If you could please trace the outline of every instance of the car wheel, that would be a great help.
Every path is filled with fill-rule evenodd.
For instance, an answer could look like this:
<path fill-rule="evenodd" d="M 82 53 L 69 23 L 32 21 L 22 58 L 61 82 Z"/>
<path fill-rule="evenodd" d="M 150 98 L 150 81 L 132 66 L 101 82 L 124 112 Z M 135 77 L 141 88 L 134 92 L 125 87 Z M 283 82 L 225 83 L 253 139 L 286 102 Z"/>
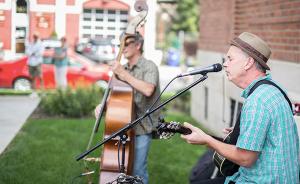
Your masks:
<path fill-rule="evenodd" d="M 31 83 L 29 79 L 23 78 L 19 78 L 15 80 L 13 85 L 13 89 L 15 90 L 24 91 L 32 90 L 31 85 Z"/>

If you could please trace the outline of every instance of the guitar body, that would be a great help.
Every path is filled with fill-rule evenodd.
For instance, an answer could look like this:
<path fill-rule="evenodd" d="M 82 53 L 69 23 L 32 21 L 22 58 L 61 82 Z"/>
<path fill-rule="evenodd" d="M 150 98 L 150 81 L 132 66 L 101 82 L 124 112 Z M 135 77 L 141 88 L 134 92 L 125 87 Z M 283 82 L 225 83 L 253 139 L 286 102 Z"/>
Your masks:
<path fill-rule="evenodd" d="M 105 127 L 104 138 L 106 138 L 115 132 L 124 127 L 127 123 L 132 121 L 135 117 L 134 114 L 133 91 L 131 86 L 115 78 L 112 78 L 112 88 L 110 96 L 107 102 L 107 107 L 105 119 Z M 104 146 L 103 151 L 101 157 L 100 172 L 100 176 L 99 183 L 104 184 L 112 181 L 117 178 L 120 173 L 118 159 L 118 152 L 120 153 L 119 156 L 121 163 L 122 149 L 119 150 L 118 146 L 119 136 L 107 142 Z M 133 130 L 129 130 L 127 133 L 128 138 L 126 143 L 125 156 L 125 172 L 128 176 L 132 174 L 134 157 L 134 139 L 135 135 Z"/>
<path fill-rule="evenodd" d="M 232 162 L 225 158 L 217 152 L 215 151 L 213 155 L 213 159 L 215 164 L 218 168 L 221 174 L 225 176 L 230 176 L 234 174 L 234 173 L 238 171 L 239 167 L 240 166 Z M 228 144 L 232 144 L 232 140 L 231 142 L 232 136 L 232 132 L 231 132 L 224 138 L 223 142 Z"/>

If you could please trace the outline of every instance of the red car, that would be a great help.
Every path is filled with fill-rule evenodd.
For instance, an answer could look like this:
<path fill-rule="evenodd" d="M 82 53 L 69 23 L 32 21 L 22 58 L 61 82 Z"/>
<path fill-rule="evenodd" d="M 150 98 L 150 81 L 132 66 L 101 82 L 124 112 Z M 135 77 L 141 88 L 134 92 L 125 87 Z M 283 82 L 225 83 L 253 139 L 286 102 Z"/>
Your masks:
<path fill-rule="evenodd" d="M 75 88 L 81 86 L 88 86 L 94 84 L 104 87 L 109 79 L 109 74 L 110 70 L 108 65 L 97 65 L 93 62 L 79 55 L 72 51 L 68 52 L 69 61 L 67 74 L 68 84 L 70 87 Z M 0 88 L 12 88 L 18 90 L 31 90 L 30 79 L 27 63 L 28 58 L 26 56 L 22 58 L 12 61 L 0 61 Z M 44 86 L 45 89 L 53 89 L 56 87 L 55 82 L 54 70 L 55 66 L 52 63 L 52 57 L 51 59 L 52 52 L 48 50 L 44 55 L 42 67 Z M 40 88 L 40 84 L 38 82 L 37 87 Z"/>

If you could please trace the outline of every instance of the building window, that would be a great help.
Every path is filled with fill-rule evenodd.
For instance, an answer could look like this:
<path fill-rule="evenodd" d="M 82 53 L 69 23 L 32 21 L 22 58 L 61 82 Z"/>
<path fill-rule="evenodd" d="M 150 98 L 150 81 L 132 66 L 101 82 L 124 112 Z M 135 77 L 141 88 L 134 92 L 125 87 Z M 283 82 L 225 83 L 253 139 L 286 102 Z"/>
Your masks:
<path fill-rule="evenodd" d="M 97 22 L 101 22 L 105 19 L 101 18 L 97 18 L 96 16 L 96 20 Z"/>
<path fill-rule="evenodd" d="M 115 37 L 114 35 L 107 35 L 107 38 L 112 39 L 116 38 Z"/>
<path fill-rule="evenodd" d="M 115 27 L 109 27 L 106 29 L 111 30 L 115 30 Z"/>
<path fill-rule="evenodd" d="M 26 28 L 24 27 L 16 27 L 15 37 L 18 39 L 25 39 L 26 35 Z"/>
<path fill-rule="evenodd" d="M 208 88 L 206 87 L 204 87 L 204 97 L 205 95 L 204 104 L 204 117 L 207 121 L 208 117 Z"/>
<path fill-rule="evenodd" d="M 120 13 L 122 15 L 128 15 L 128 11 L 121 10 Z"/>
<path fill-rule="evenodd" d="M 96 26 L 95 29 L 98 30 L 103 30 L 103 27 L 101 26 Z"/>
<path fill-rule="evenodd" d="M 91 21 L 91 15 L 92 17 L 91 10 L 92 9 L 84 9 L 83 12 L 83 20 L 86 21 Z"/>
<path fill-rule="evenodd" d="M 96 21 L 100 21 L 100 22 L 104 20 L 104 11 L 100 9 L 96 9 L 96 15 L 95 13 Z"/>
<path fill-rule="evenodd" d="M 91 26 L 83 26 L 83 29 L 91 29 Z"/>
<path fill-rule="evenodd" d="M 104 11 L 101 9 L 96 9 L 96 14 L 103 14 Z"/>
<path fill-rule="evenodd" d="M 116 11 L 114 10 L 108 10 L 108 22 L 115 22 L 116 16 Z"/>
<path fill-rule="evenodd" d="M 128 12 L 126 11 L 121 11 L 120 14 L 120 22 L 122 22 L 127 23 L 128 21 Z"/>
<path fill-rule="evenodd" d="M 83 34 L 83 38 L 90 38 L 92 36 L 89 34 Z"/>
<path fill-rule="evenodd" d="M 230 101 L 230 127 L 233 127 L 235 124 L 237 120 L 243 104 L 241 102 L 237 102 L 236 100 L 231 98 Z"/>
<path fill-rule="evenodd" d="M 26 0 L 17 0 L 16 5 L 16 13 L 25 13 L 26 15 L 27 11 L 27 4 Z"/>
<path fill-rule="evenodd" d="M 99 39 L 103 38 L 103 35 L 96 34 L 95 37 L 95 38 Z"/>

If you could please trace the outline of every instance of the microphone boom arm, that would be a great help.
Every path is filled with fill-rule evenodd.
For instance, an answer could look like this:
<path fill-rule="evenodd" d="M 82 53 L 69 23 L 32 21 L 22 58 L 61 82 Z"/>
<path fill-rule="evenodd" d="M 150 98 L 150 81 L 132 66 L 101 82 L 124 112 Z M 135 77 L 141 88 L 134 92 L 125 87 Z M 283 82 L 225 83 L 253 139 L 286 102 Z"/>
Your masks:
<path fill-rule="evenodd" d="M 145 114 L 139 118 L 138 118 L 132 122 L 128 123 L 127 125 L 115 132 L 105 139 L 93 147 L 91 149 L 84 152 L 78 156 L 76 157 L 76 161 L 78 161 L 80 160 L 93 151 L 110 140 L 132 128 L 133 127 L 146 117 L 164 106 L 174 99 L 176 98 L 199 83 L 207 79 L 208 78 L 207 75 L 205 75 L 203 76 L 191 84 L 186 87 L 176 94 L 171 97 L 167 100 L 151 110 L 152 109 L 147 110 Z"/>

